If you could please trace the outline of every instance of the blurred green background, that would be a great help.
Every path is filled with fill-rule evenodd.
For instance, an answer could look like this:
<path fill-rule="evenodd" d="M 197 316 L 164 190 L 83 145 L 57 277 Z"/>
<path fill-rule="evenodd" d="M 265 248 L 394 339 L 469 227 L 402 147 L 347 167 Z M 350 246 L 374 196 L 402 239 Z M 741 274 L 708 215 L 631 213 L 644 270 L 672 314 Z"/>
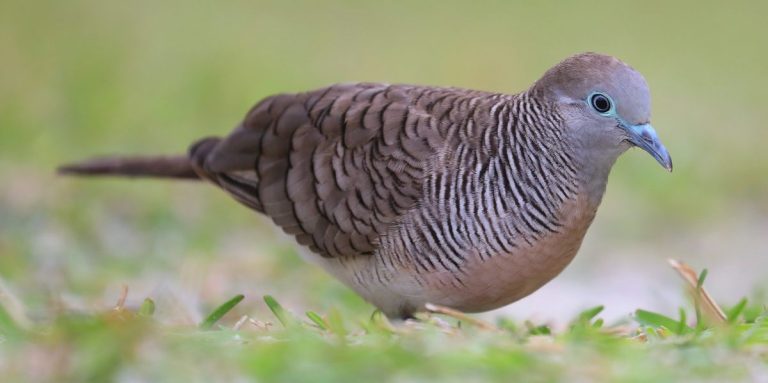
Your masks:
<path fill-rule="evenodd" d="M 670 175 L 637 149 L 621 158 L 612 174 L 604 202 L 582 251 L 568 270 L 552 284 L 507 311 L 511 316 L 552 318 L 600 302 L 615 319 L 636 308 L 676 307 L 680 298 L 676 278 L 663 259 L 673 257 L 710 270 L 709 282 L 715 296 L 729 302 L 768 287 L 768 127 L 768 56 L 766 16 L 768 2 L 435 1 L 431 2 L 289 1 L 2 1 L 0 5 L 0 281 L 31 318 L 46 317 L 53 306 L 85 311 L 112 306 L 123 284 L 131 287 L 128 304 L 136 306 L 146 295 L 157 299 L 165 321 L 187 323 L 199 321 L 201 313 L 238 292 L 253 297 L 271 293 L 296 310 L 336 308 L 365 315 L 373 309 L 315 267 L 301 261 L 294 246 L 264 219 L 254 215 L 211 186 L 188 182 L 64 179 L 53 174 L 57 164 L 95 155 L 179 153 L 200 136 L 227 133 L 256 101 L 273 93 L 311 89 L 336 82 L 369 81 L 455 86 L 513 93 L 523 90 L 548 68 L 572 53 L 594 51 L 619 56 L 644 74 L 652 88 L 655 127 L 672 154 L 676 170 Z M 247 300 L 238 310 L 251 313 L 265 311 L 257 300 Z"/>

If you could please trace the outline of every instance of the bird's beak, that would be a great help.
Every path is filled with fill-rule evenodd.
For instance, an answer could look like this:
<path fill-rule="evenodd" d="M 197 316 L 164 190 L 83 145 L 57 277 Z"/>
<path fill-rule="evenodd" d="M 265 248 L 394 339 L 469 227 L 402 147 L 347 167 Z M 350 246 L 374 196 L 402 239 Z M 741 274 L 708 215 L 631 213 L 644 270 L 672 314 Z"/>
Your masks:
<path fill-rule="evenodd" d="M 629 137 L 631 143 L 643 149 L 651 155 L 666 169 L 671 172 L 673 168 L 672 160 L 667 150 L 661 142 L 654 129 L 650 124 L 639 124 L 626 127 Z"/>

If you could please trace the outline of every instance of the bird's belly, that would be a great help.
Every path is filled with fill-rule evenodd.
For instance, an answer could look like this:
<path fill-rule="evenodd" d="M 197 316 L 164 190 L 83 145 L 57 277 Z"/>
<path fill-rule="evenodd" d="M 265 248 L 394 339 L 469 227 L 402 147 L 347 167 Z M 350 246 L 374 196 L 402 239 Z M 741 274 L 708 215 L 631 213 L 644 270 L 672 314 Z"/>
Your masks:
<path fill-rule="evenodd" d="M 558 275 L 570 262 L 578 251 L 585 233 L 585 230 L 574 230 L 551 236 L 527 248 L 521 248 L 512 253 L 498 255 L 486 261 L 475 261 L 467 264 L 465 270 L 468 277 L 461 289 L 436 289 L 429 299 L 435 303 L 444 305 L 468 312 L 477 312 L 495 309 L 518 300 L 530 294 Z"/>
<path fill-rule="evenodd" d="M 467 278 L 464 288 L 430 296 L 436 302 L 468 312 L 483 311 L 494 309 L 518 300 L 535 291 L 560 273 L 570 262 L 578 251 L 586 232 L 594 217 L 595 209 L 590 206 L 586 198 L 578 197 L 565 205 L 561 211 L 562 225 L 557 232 L 551 233 L 530 244 L 524 244 L 509 253 L 499 254 L 487 260 L 475 259 L 466 265 Z"/>
<path fill-rule="evenodd" d="M 561 225 L 555 233 L 550 233 L 529 243 L 520 242 L 509 252 L 504 252 L 481 258 L 480 254 L 484 249 L 476 249 L 473 254 L 466 254 L 464 263 L 460 264 L 460 271 L 439 270 L 426 272 L 413 265 L 398 266 L 389 259 L 374 259 L 357 270 L 370 275 L 362 279 L 367 282 L 360 286 L 353 281 L 349 284 L 369 301 L 391 316 L 403 316 L 422 309 L 425 303 L 439 304 L 468 312 L 486 311 L 497 308 L 525 297 L 559 274 L 574 257 L 594 216 L 595 209 L 588 206 L 586 199 L 577 197 L 563 206 Z"/>

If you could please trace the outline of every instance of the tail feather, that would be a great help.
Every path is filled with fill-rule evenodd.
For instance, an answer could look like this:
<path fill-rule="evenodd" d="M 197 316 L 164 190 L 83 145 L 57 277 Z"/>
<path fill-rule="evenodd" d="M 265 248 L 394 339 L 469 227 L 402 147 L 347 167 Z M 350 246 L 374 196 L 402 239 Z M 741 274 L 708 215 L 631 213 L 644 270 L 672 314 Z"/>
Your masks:
<path fill-rule="evenodd" d="M 77 163 L 60 166 L 56 171 L 60 174 L 86 176 L 110 176 L 133 177 L 151 177 L 185 179 L 201 179 L 195 171 L 189 157 L 185 155 L 177 156 L 120 157 L 106 157 L 96 158 Z"/>

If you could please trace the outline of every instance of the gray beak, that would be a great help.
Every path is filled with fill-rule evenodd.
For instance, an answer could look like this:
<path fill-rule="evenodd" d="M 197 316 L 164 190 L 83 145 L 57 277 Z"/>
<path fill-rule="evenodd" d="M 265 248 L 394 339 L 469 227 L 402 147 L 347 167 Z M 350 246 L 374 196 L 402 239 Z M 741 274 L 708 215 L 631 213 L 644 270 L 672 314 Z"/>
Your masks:
<path fill-rule="evenodd" d="M 631 143 L 644 150 L 652 156 L 666 169 L 671 172 L 673 168 L 672 160 L 667 150 L 661 142 L 654 129 L 650 124 L 639 124 L 626 127 L 625 128 L 628 133 L 629 137 Z"/>

